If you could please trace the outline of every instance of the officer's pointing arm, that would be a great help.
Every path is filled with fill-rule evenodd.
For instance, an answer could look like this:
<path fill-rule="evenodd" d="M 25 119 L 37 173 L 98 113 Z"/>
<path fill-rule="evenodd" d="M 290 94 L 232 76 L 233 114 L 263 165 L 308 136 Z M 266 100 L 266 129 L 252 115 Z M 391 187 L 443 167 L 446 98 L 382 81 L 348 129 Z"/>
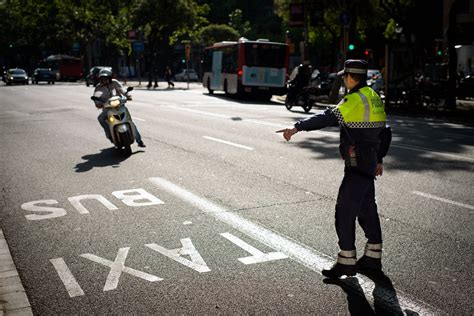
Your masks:
<path fill-rule="evenodd" d="M 338 122 L 336 117 L 331 109 L 327 109 L 324 113 L 315 115 L 307 119 L 298 121 L 293 128 L 282 129 L 276 132 L 279 133 L 283 133 L 283 137 L 288 141 L 290 140 L 293 135 L 300 131 L 308 131 L 321 129 L 325 127 L 332 126 L 337 126 Z"/>
<path fill-rule="evenodd" d="M 328 109 L 321 114 L 315 115 L 307 119 L 298 121 L 294 126 L 298 131 L 307 131 L 318 130 L 326 127 L 333 126 L 337 126 L 338 124 L 337 118 L 334 113 L 332 109 Z"/>

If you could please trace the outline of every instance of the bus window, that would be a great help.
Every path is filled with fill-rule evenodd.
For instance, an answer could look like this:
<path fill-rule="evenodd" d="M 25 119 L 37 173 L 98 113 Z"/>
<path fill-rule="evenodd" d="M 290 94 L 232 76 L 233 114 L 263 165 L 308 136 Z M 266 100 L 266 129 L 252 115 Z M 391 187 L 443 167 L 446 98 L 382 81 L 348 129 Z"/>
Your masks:
<path fill-rule="evenodd" d="M 246 43 L 245 52 L 246 50 L 246 66 L 251 67 L 257 66 L 260 67 L 282 68 L 286 67 L 285 66 L 286 47 L 282 45 L 262 44 Z"/>
<path fill-rule="evenodd" d="M 238 46 L 234 45 L 236 46 L 227 47 L 223 49 L 223 53 L 222 68 L 223 72 L 228 73 L 236 73 L 237 71 L 237 50 Z"/>

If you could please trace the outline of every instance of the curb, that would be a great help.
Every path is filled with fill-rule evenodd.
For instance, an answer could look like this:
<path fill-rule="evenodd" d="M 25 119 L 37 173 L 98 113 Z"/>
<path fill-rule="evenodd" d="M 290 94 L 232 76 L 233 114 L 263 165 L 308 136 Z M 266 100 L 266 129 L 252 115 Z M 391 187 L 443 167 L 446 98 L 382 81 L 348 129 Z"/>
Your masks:
<path fill-rule="evenodd" d="M 10 253 L 8 245 L 3 234 L 3 232 L 0 228 L 0 316 L 7 315 L 33 315 L 30 304 Z"/>

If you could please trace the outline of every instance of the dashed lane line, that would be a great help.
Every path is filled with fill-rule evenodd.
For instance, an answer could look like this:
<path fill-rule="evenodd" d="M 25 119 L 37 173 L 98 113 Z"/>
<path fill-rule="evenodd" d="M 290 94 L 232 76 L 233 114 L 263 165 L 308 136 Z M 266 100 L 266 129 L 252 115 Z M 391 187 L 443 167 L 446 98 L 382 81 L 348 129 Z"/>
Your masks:
<path fill-rule="evenodd" d="M 454 159 L 474 162 L 474 158 L 467 156 L 438 151 L 427 148 L 405 145 L 400 145 L 392 142 L 391 147 L 428 153 L 438 156 Z M 166 108 L 174 109 L 213 117 L 228 119 L 234 119 L 234 117 L 228 115 L 193 109 L 174 107 L 176 106 L 167 106 Z M 239 118 L 239 120 L 237 121 L 269 126 L 280 128 L 284 128 L 288 127 L 288 124 L 282 124 L 260 120 L 255 119 L 251 119 Z M 316 130 L 311 132 L 330 137 L 337 138 L 339 137 L 339 133 L 335 132 L 329 132 L 318 130 Z"/>
<path fill-rule="evenodd" d="M 467 204 L 462 203 L 447 199 L 443 198 L 437 196 L 422 192 L 418 191 L 412 191 L 412 193 L 423 197 L 435 200 L 446 203 L 451 204 L 465 208 L 472 210 L 474 210 L 474 206 Z"/>
<path fill-rule="evenodd" d="M 211 202 L 192 193 L 163 178 L 154 177 L 148 179 L 157 187 L 189 203 L 199 209 L 203 212 L 230 226 L 244 234 L 280 252 L 308 268 L 320 274 L 323 269 L 329 267 L 334 263 L 334 259 L 307 246 L 292 240 L 246 219 L 237 214 L 229 212 L 220 206 Z M 395 313 L 400 314 L 404 311 L 411 311 L 419 313 L 421 315 L 427 315 L 442 314 L 440 311 L 419 300 L 413 298 L 399 290 L 374 284 L 375 283 L 365 276 L 357 275 L 358 284 L 355 287 L 352 282 L 347 282 L 348 287 L 350 287 L 354 293 L 359 293 L 359 285 L 363 291 L 367 300 L 373 305 L 376 303 L 381 305 L 384 309 L 388 309 Z"/>
<path fill-rule="evenodd" d="M 244 149 L 251 151 L 255 149 L 254 148 L 247 146 L 231 142 L 216 138 L 208 136 L 203 136 L 203 138 L 217 142 L 225 144 L 236 147 Z"/>

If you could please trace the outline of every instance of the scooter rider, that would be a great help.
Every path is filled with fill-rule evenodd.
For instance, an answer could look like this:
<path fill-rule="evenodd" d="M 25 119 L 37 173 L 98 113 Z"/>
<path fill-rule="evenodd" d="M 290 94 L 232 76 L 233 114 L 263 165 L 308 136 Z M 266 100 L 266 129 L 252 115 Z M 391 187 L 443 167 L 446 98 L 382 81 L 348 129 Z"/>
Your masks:
<path fill-rule="evenodd" d="M 104 107 L 104 105 L 110 97 L 118 95 L 119 96 L 126 96 L 128 100 L 131 100 L 131 96 L 127 95 L 121 84 L 116 80 L 112 78 L 112 72 L 108 69 L 102 69 L 99 73 L 99 83 L 96 87 L 94 91 L 94 96 L 98 97 L 101 101 L 94 101 L 97 108 L 102 110 L 98 117 L 98 121 L 104 130 L 106 137 L 110 140 L 112 140 L 107 122 L 107 112 Z M 133 124 L 135 129 L 135 135 L 136 141 L 139 147 L 146 147 L 141 138 L 141 136 L 135 124 Z"/>
<path fill-rule="evenodd" d="M 294 127 L 280 130 L 288 142 L 296 132 L 315 130 L 330 126 L 340 126 L 340 153 L 345 162 L 344 177 L 340 186 L 336 204 L 335 223 L 340 251 L 335 265 L 330 269 L 321 271 L 324 276 L 337 279 L 343 275 L 352 276 L 358 272 L 381 272 L 382 268 L 381 260 L 382 254 L 382 236 L 375 198 L 374 180 L 376 176 L 381 176 L 383 172 L 382 158 L 386 155 L 391 139 L 391 133 L 390 128 L 386 127 L 386 117 L 384 106 L 376 92 L 366 85 L 367 68 L 367 62 L 363 60 L 347 60 L 342 71 L 337 75 L 343 75 L 344 82 L 349 91 L 345 97 L 335 108 L 326 110 L 323 114 L 316 115 L 308 119 L 297 122 Z M 356 218 L 363 230 L 367 239 L 364 255 L 357 262 L 355 243 L 355 224 Z"/>

